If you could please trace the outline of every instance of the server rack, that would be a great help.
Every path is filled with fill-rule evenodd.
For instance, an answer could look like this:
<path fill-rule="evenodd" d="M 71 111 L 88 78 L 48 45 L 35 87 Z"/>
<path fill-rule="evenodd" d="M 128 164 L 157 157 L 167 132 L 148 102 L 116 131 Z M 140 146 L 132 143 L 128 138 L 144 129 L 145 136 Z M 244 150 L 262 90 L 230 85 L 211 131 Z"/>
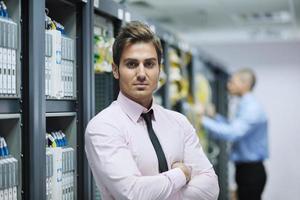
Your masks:
<path fill-rule="evenodd" d="M 229 160 L 228 147 L 228 143 L 224 141 L 218 141 L 217 143 L 220 149 L 220 153 L 218 157 L 218 163 L 216 167 L 216 171 L 217 171 L 219 177 L 220 191 L 219 199 L 229 199 L 228 194 L 229 196 L 229 192 L 228 171 L 228 164 Z M 219 81 L 216 81 L 216 90 L 218 94 L 216 100 L 216 111 L 225 116 L 227 116 L 228 110 L 228 106 L 227 108 L 228 103 L 226 89 L 226 84 L 228 76 L 229 75 L 220 70 L 215 70 L 216 78 Z"/>
<path fill-rule="evenodd" d="M 180 43 L 176 45 L 170 44 L 167 53 L 167 59 L 169 63 L 168 76 L 169 80 L 168 85 L 169 83 L 169 103 L 171 100 L 171 109 L 173 109 L 184 114 L 184 115 L 188 115 L 194 103 L 193 97 L 194 95 L 193 93 L 194 81 L 192 77 L 193 73 L 192 55 L 190 51 L 184 50 L 180 47 Z"/>
<path fill-rule="evenodd" d="M 23 186 L 22 199 L 44 199 L 48 198 L 48 188 L 46 191 L 46 177 L 50 174 L 46 170 L 46 131 L 51 132 L 60 130 L 64 132 L 68 142 L 68 146 L 74 150 L 72 157 L 71 155 L 72 160 L 67 167 L 73 166 L 72 170 L 73 194 L 68 193 L 74 199 L 83 199 L 84 192 L 84 175 L 86 167 L 84 165 L 83 141 L 84 120 L 88 122 L 89 107 L 85 107 L 88 103 L 86 96 L 82 94 L 89 85 L 82 81 L 90 81 L 83 72 L 88 72 L 89 53 L 82 50 L 91 48 L 89 44 L 84 42 L 83 35 L 89 33 L 89 30 L 84 27 L 89 20 L 88 15 L 91 13 L 88 11 L 89 3 L 73 0 L 55 0 L 37 1 L 33 0 L 22 4 L 22 38 L 24 42 L 22 46 L 22 63 L 24 67 L 22 69 L 22 83 L 23 93 L 22 104 L 24 124 L 23 131 L 26 135 L 26 139 L 22 140 L 24 154 Z M 61 96 L 50 96 L 47 92 L 47 70 L 50 68 L 45 67 L 45 56 L 50 57 L 55 52 L 49 43 L 53 45 L 49 36 L 45 32 L 45 7 L 49 10 L 49 15 L 51 18 L 65 26 L 65 32 L 60 39 L 61 47 L 58 57 L 62 60 L 56 62 L 66 70 L 66 62 L 71 69 L 68 75 L 65 70 L 60 72 L 62 84 L 58 88 L 66 89 L 68 87 Z M 62 166 L 63 173 L 66 168 L 64 161 L 66 154 L 62 154 Z M 66 195 L 65 190 L 58 190 L 64 195 Z M 63 174 L 59 175 L 63 183 Z M 44 159 L 45 162 L 36 162 Z"/>
<path fill-rule="evenodd" d="M 56 147 L 48 147 L 47 150 L 53 153 L 54 162 L 53 166 L 53 171 L 52 184 L 46 183 L 46 198 L 66 198 L 66 195 L 72 199 L 77 199 L 77 178 L 78 174 L 77 165 L 77 138 L 80 133 L 77 129 L 77 124 L 78 120 L 77 113 L 77 81 L 76 76 L 77 64 L 76 54 L 77 20 L 77 12 L 78 6 L 77 2 L 60 0 L 55 1 L 51 0 L 45 0 L 45 7 L 49 16 L 56 27 L 56 30 L 45 30 L 45 84 L 46 106 L 46 111 L 45 115 L 46 121 L 46 129 L 45 133 L 58 137 L 56 140 Z M 67 148 L 71 149 L 70 165 L 67 170 L 64 168 L 63 151 Z M 61 145 L 60 142 L 63 133 L 68 144 Z M 58 30 L 59 25 L 63 27 Z M 46 22 L 46 26 L 51 22 Z M 57 159 L 55 155 L 58 152 Z"/>
<path fill-rule="evenodd" d="M 160 27 L 156 22 L 150 21 L 148 22 L 145 20 L 150 26 L 154 31 L 161 41 L 163 51 L 162 60 L 163 69 L 165 74 L 165 82 L 163 86 L 157 91 L 157 95 L 159 95 L 162 100 L 162 104 L 165 108 L 172 109 L 171 96 L 170 89 L 172 88 L 170 87 L 171 79 L 170 75 L 171 65 L 169 56 L 169 52 L 171 48 L 179 46 L 178 42 L 173 34 L 166 30 Z"/>
<path fill-rule="evenodd" d="M 108 106 L 114 99 L 115 95 L 114 88 L 114 79 L 112 73 L 112 52 L 111 52 L 114 35 L 113 27 L 113 23 L 111 20 L 103 18 L 98 15 L 94 16 L 94 62 L 95 84 L 95 113 L 99 112 L 104 108 Z"/>
<path fill-rule="evenodd" d="M 165 41 L 160 38 L 163 51 L 162 58 L 160 78 L 159 79 L 159 85 L 157 90 L 155 91 L 154 96 L 155 102 L 165 107 L 170 107 L 168 97 L 169 97 L 168 93 L 169 87 L 169 62 L 167 58 L 168 45 Z"/>
<path fill-rule="evenodd" d="M 215 162 L 214 167 L 219 179 L 220 190 L 219 199 L 229 199 L 229 188 L 228 169 L 229 155 L 228 148 L 229 150 L 228 142 L 217 140 L 210 139 L 211 144 L 209 145 L 210 151 L 214 151 L 215 148 L 217 148 L 217 157 L 215 158 Z M 227 117 L 228 111 L 228 102 L 226 85 L 227 81 L 229 75 L 225 72 L 219 64 L 214 62 L 208 61 L 204 61 L 208 68 L 209 67 L 213 74 L 214 78 L 211 82 L 212 87 L 214 92 L 213 93 L 213 102 L 216 107 L 216 111 L 222 115 Z"/>
<path fill-rule="evenodd" d="M 1 176 L 2 178 L 0 186 L 0 197 L 19 199 L 21 198 L 22 184 L 22 135 L 22 112 L 20 103 L 21 101 L 21 87 L 20 83 L 21 79 L 20 56 L 20 44 L 21 46 L 20 33 L 21 5 L 20 1 L 14 0 L 10 1 L 3 1 L 6 7 L 1 6 L 2 14 L 0 18 L 0 138 L 0 154 Z"/>
<path fill-rule="evenodd" d="M 211 58 L 196 51 L 193 61 L 193 70 L 197 75 L 192 76 L 195 80 L 194 84 L 194 94 L 196 99 L 204 106 L 212 102 L 216 107 L 216 111 L 224 116 L 227 116 L 227 109 L 228 103 L 226 85 L 228 75 L 222 66 Z M 228 180 L 228 161 L 229 163 L 228 154 L 228 146 L 227 142 L 222 141 L 218 141 L 210 137 L 201 126 L 198 133 L 201 143 L 206 154 L 213 165 L 216 172 L 218 176 L 220 189 L 219 199 L 229 199 L 228 189 L 229 185 Z M 196 126 L 196 130 L 200 128 Z"/>

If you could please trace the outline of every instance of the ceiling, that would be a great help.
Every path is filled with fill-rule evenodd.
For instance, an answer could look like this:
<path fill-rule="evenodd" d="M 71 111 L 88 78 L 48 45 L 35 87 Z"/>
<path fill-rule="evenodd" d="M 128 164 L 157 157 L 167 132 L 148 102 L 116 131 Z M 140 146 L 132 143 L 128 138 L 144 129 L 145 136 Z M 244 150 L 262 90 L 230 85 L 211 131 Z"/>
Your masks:
<path fill-rule="evenodd" d="M 153 19 L 166 28 L 177 32 L 180 37 L 194 44 L 196 43 L 238 40 L 246 41 L 255 39 L 260 40 L 275 40 L 279 39 L 288 40 L 300 39 L 300 0 L 253 0 L 249 1 L 233 0 L 174 0 L 170 1 L 164 0 L 128 0 L 123 2 L 132 10 L 141 13 L 149 19 Z"/>
<path fill-rule="evenodd" d="M 121 2 L 127 5 L 129 9 L 157 22 L 163 27 L 178 34 L 176 35 L 188 44 L 205 50 L 223 60 L 222 57 L 228 58 L 228 53 L 220 51 L 217 47 L 235 47 L 237 52 L 240 46 L 247 56 L 247 45 L 251 45 L 251 49 L 255 49 L 255 44 L 258 44 L 257 48 L 263 46 L 268 50 L 268 54 L 265 59 L 272 57 L 272 51 L 276 51 L 273 55 L 280 55 L 278 48 L 284 47 L 289 49 L 289 44 L 293 44 L 291 48 L 300 52 L 300 0 L 253 0 L 249 1 L 235 0 L 174 0 L 170 1 L 164 0 L 122 0 Z M 299 56 L 296 52 L 292 60 L 299 61 Z M 233 64 L 229 61 L 229 65 Z M 264 62 L 261 64 L 269 64 Z"/>

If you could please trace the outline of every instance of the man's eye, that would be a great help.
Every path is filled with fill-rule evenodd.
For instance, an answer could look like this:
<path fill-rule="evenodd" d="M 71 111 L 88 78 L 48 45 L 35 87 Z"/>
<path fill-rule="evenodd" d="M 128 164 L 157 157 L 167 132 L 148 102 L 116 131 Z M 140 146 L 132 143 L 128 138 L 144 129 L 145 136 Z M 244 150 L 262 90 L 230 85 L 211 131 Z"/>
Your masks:
<path fill-rule="evenodd" d="M 139 65 L 138 64 L 137 62 L 130 62 L 126 63 L 126 66 L 129 68 L 135 68 Z"/>
<path fill-rule="evenodd" d="M 155 65 L 155 63 L 153 62 L 145 62 L 144 65 L 146 68 L 153 68 Z"/>

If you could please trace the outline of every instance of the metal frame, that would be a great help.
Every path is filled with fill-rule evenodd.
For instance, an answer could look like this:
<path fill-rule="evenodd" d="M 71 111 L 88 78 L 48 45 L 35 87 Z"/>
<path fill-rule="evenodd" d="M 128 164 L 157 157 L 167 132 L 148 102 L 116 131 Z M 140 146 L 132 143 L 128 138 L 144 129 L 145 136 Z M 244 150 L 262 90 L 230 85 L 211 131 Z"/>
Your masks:
<path fill-rule="evenodd" d="M 0 113 L 19 113 L 21 111 L 20 108 L 20 99 L 0 99 Z"/>
<path fill-rule="evenodd" d="M 92 29 L 94 8 L 93 5 L 93 0 L 91 0 L 86 3 L 82 3 L 80 10 L 78 10 L 77 33 L 77 46 L 79 50 L 77 52 L 78 65 L 83 67 L 78 67 L 77 73 L 78 105 L 78 122 L 78 130 L 77 139 L 78 143 L 77 154 L 78 155 L 77 159 L 78 173 L 79 173 L 77 182 L 78 186 L 77 199 L 92 200 L 92 178 L 91 173 L 85 153 L 84 148 L 84 136 L 85 128 L 89 121 L 93 117 L 93 113 L 94 101 L 93 103 L 94 96 L 93 92 L 94 86 L 93 67 L 92 63 L 93 59 L 92 39 L 93 33 Z"/>
<path fill-rule="evenodd" d="M 196 86 L 195 83 L 196 85 L 195 81 L 196 82 L 194 74 L 195 76 L 196 72 L 196 63 L 197 63 L 196 59 L 198 59 L 198 56 L 192 53 L 192 57 L 191 64 L 190 73 L 189 71 L 191 79 L 190 82 L 190 88 L 193 100 L 197 99 L 196 98 Z"/>
<path fill-rule="evenodd" d="M 76 111 L 77 104 L 75 100 L 46 100 L 46 113 L 51 112 L 71 112 Z"/>
<path fill-rule="evenodd" d="M 119 4 L 116 2 L 109 0 L 99 0 L 99 7 L 94 7 L 94 1 L 98 1 L 96 0 L 92 0 L 88 2 L 90 2 L 92 3 L 92 7 L 95 8 L 96 11 L 101 13 L 112 18 L 117 18 L 121 20 L 123 20 L 125 9 L 125 7 L 124 6 Z M 118 12 L 123 12 L 123 14 L 122 14 Z"/>
<path fill-rule="evenodd" d="M 165 69 L 164 69 L 167 76 L 166 81 L 166 82 L 163 87 L 163 106 L 168 109 L 171 109 L 170 98 L 170 91 L 169 87 L 170 83 L 170 75 L 169 77 L 170 71 L 170 65 L 168 55 L 169 48 L 169 44 L 167 42 L 163 41 L 162 40 L 163 56 L 163 57 Z"/>
<path fill-rule="evenodd" d="M 23 160 L 24 171 L 23 172 L 23 199 L 34 200 L 42 200 L 46 199 L 46 176 L 45 172 L 46 166 L 45 162 L 38 162 L 46 159 L 45 146 L 45 139 L 44 134 L 46 130 L 45 123 L 45 85 L 44 81 L 45 71 L 45 62 L 44 58 L 45 46 L 44 20 L 45 0 L 29 0 L 28 2 L 22 1 L 22 24 L 23 40 L 22 44 L 23 64 L 22 72 L 23 86 L 23 102 L 22 106 L 23 110 L 23 144 L 22 146 L 24 155 Z"/>

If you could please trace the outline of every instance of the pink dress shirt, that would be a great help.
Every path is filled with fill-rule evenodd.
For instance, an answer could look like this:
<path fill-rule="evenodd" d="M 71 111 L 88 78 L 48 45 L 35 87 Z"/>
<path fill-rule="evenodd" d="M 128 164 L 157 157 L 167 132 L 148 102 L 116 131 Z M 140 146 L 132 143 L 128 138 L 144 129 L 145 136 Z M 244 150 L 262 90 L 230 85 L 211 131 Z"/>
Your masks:
<path fill-rule="evenodd" d="M 159 173 L 157 156 L 148 135 L 146 124 L 141 115 L 147 109 L 126 97 L 120 92 L 117 100 L 108 107 L 95 116 L 89 123 L 86 129 L 85 138 L 85 148 L 88 161 L 96 183 L 101 192 L 102 200 L 121 200 L 126 199 L 141 200 L 214 200 L 218 197 L 219 189 L 217 177 L 210 163 L 204 153 L 197 137 L 194 129 L 187 119 L 182 114 L 165 109 L 159 105 L 153 104 L 151 108 L 154 113 L 152 122 L 154 130 L 159 140 L 166 157 L 168 163 L 169 171 L 163 173 Z M 182 161 L 192 169 L 192 174 L 191 179 L 187 185 L 184 173 L 179 168 L 171 169 L 171 165 L 177 161 Z"/>

